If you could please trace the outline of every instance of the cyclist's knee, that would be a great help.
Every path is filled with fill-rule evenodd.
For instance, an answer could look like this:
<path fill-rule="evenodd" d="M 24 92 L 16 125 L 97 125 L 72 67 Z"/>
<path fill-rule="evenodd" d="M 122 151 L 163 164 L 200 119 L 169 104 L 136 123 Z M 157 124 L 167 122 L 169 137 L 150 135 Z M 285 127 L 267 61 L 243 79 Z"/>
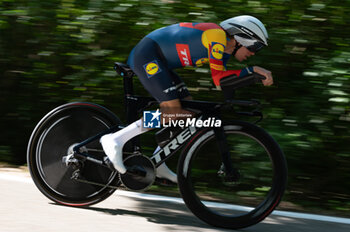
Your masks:
<path fill-rule="evenodd" d="M 162 121 L 164 122 L 168 122 L 170 120 L 175 120 L 187 118 L 190 118 L 194 116 L 194 113 L 190 111 L 186 110 L 181 107 L 181 103 L 179 99 L 173 99 L 175 100 L 164 101 L 160 103 L 160 107 L 162 112 L 162 117 L 163 117 Z"/>

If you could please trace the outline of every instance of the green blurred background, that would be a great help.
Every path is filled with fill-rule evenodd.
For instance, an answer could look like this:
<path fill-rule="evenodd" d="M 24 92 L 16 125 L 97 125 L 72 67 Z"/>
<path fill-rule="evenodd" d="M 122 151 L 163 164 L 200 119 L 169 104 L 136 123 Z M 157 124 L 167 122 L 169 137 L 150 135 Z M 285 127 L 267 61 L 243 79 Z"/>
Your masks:
<path fill-rule="evenodd" d="M 295 1 L 277 0 L 248 1 L 244 0 L 206 1 L 153 0 L 149 1 L 130 0 L 126 1 L 104 0 L 0 0 L 0 161 L 17 165 L 25 164 L 26 145 L 37 122 L 52 108 L 69 101 L 88 101 L 104 105 L 116 113 L 124 121 L 122 98 L 122 80 L 116 76 L 112 66 L 115 61 L 125 62 L 134 45 L 148 33 L 155 29 L 178 22 L 219 22 L 227 18 L 243 14 L 253 15 L 265 23 L 270 36 L 269 47 L 243 64 L 231 59 L 229 68 L 237 69 L 249 65 L 259 65 L 272 71 L 276 84 L 272 87 L 253 86 L 243 89 L 236 96 L 241 99 L 259 99 L 263 102 L 265 118 L 261 125 L 278 141 L 286 154 L 289 170 L 289 182 L 285 198 L 286 206 L 298 210 L 325 212 L 350 217 L 350 75 L 350 1 L 320 0 Z M 222 100 L 221 92 L 214 91 L 208 66 L 197 69 L 178 70 L 196 100 Z M 136 90 L 138 94 L 147 94 L 136 79 Z"/>

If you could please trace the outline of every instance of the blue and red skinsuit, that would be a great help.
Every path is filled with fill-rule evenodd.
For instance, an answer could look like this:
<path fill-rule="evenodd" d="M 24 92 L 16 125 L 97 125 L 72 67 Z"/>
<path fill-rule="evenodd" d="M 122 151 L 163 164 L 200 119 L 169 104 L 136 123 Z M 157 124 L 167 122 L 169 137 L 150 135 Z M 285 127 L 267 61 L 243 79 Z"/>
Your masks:
<path fill-rule="evenodd" d="M 174 69 L 187 66 L 193 66 L 197 67 L 209 62 L 212 77 L 215 85 L 218 86 L 221 78 L 235 74 L 239 77 L 244 76 L 251 72 L 253 68 L 247 68 L 240 70 L 226 70 L 226 63 L 231 54 L 223 53 L 227 43 L 226 33 L 221 27 L 213 23 L 180 23 L 158 29 L 150 33 L 138 43 L 129 56 L 128 63 L 137 75 L 144 86 L 159 102 L 181 98 L 188 96 L 189 94 L 185 85 L 173 70 Z"/>

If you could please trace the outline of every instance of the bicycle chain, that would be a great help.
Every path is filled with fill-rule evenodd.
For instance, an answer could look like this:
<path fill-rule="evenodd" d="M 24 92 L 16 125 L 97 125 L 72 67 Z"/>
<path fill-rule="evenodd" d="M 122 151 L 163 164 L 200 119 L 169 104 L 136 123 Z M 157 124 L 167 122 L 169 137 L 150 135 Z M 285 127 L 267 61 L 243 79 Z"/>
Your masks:
<path fill-rule="evenodd" d="M 111 188 L 114 189 L 120 189 L 120 187 L 116 186 L 102 184 L 95 182 L 85 180 L 81 179 L 77 179 L 79 178 L 75 179 L 73 180 L 75 180 L 82 183 L 90 184 L 98 186 Z"/>
<path fill-rule="evenodd" d="M 80 174 L 80 170 L 78 168 L 77 170 L 73 172 L 71 179 L 73 179 L 79 182 L 83 183 L 90 184 L 103 187 L 107 187 L 109 188 L 122 190 L 123 189 L 127 190 L 128 189 L 124 186 L 122 184 L 120 180 L 118 182 L 119 186 L 115 186 L 103 184 L 86 180 L 80 179 L 79 178 Z M 142 154 L 138 151 L 134 152 L 124 152 L 124 154 L 133 155 L 140 155 Z"/>
<path fill-rule="evenodd" d="M 86 180 L 80 179 L 79 180 L 79 176 L 80 174 L 78 170 L 74 172 L 71 178 L 72 179 L 73 179 L 79 182 L 89 184 L 95 185 L 97 186 L 106 187 L 114 189 L 119 189 L 122 187 L 119 185 L 119 186 L 115 186 L 103 184 L 99 183 Z M 120 180 L 119 179 L 118 184 L 121 184 Z"/>

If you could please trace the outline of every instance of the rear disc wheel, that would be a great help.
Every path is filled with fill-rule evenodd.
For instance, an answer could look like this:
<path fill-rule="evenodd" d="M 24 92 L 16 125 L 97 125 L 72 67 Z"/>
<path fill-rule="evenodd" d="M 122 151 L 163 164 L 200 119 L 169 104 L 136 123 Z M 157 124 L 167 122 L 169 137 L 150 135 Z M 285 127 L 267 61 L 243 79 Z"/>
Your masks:
<path fill-rule="evenodd" d="M 51 112 L 42 119 L 34 131 L 29 142 L 27 156 L 29 169 L 32 177 L 36 185 L 42 193 L 50 199 L 61 204 L 73 206 L 84 206 L 94 204 L 105 199 L 116 190 L 107 186 L 111 185 L 117 185 L 119 181 L 117 172 L 96 164 L 88 160 L 79 161 L 79 165 L 66 165 L 62 158 L 71 154 L 74 145 L 83 141 L 120 123 L 119 119 L 106 109 L 97 105 L 85 103 L 71 103 L 63 106 L 59 107 Z M 87 152 L 102 160 L 105 155 L 101 146 L 97 139 L 83 147 L 84 152 Z M 73 172 L 77 172 L 77 167 L 79 170 L 79 178 L 86 182 L 80 182 L 72 178 Z M 103 186 L 92 184 L 97 183 L 104 185 Z"/>

